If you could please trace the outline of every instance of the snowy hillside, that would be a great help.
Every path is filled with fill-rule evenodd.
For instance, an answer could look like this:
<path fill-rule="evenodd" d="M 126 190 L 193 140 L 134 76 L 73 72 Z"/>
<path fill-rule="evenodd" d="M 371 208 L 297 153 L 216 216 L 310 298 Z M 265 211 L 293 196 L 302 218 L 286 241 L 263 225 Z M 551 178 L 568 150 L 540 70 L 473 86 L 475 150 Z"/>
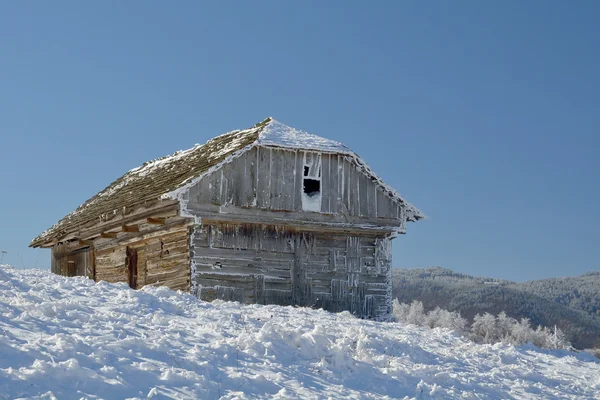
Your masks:
<path fill-rule="evenodd" d="M 290 398 L 502 398 L 600 398 L 600 361 L 589 355 L 564 351 L 543 351 L 531 346 L 516 348 L 505 345 L 477 345 L 444 330 L 425 330 L 409 325 L 358 320 L 346 313 L 334 314 L 316 310 L 275 306 L 243 305 L 223 302 L 203 303 L 189 295 L 176 293 L 165 288 L 150 288 L 134 291 L 122 284 L 95 283 L 83 278 L 64 278 L 39 270 L 17 270 L 4 266 L 0 270 L 0 398 L 66 399 L 169 398 L 201 399 Z"/>
<path fill-rule="evenodd" d="M 557 326 L 565 332 L 568 338 L 577 349 L 600 347 L 600 273 L 589 273 L 580 277 L 556 278 L 519 283 L 491 278 L 470 276 L 439 267 L 411 269 L 394 268 L 392 272 L 393 296 L 403 303 L 410 303 L 414 300 L 422 301 L 427 311 L 439 307 L 452 311 L 459 312 L 471 322 L 476 314 L 490 313 L 496 315 L 503 311 L 510 317 L 518 319 L 525 318 L 530 319 L 534 327 L 538 325 L 549 327 Z"/>

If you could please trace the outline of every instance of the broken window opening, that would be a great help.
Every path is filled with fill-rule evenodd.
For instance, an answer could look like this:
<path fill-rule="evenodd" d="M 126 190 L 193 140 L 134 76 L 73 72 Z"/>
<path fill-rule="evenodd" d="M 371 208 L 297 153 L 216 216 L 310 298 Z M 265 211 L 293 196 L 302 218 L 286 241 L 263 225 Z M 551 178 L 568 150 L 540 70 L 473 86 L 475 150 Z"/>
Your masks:
<path fill-rule="evenodd" d="M 306 178 L 305 180 L 304 178 L 304 183 L 303 187 L 304 193 L 310 197 L 318 196 L 320 193 L 320 186 L 321 182 L 318 180 Z"/>
<path fill-rule="evenodd" d="M 322 198 L 321 185 L 321 153 L 304 152 L 303 173 L 302 200 L 302 209 L 305 211 L 321 212 L 321 202 Z"/>

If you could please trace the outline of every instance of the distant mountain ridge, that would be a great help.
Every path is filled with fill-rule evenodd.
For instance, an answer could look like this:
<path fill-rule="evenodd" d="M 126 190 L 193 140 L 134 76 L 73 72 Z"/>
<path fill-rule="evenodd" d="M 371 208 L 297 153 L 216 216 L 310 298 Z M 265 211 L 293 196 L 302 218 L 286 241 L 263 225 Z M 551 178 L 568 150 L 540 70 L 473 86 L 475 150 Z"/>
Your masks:
<path fill-rule="evenodd" d="M 519 283 L 501 279 L 471 276 L 440 267 L 409 269 L 394 268 L 392 273 L 393 297 L 398 299 L 401 303 L 409 303 L 415 300 L 422 301 L 427 311 L 436 307 L 459 312 L 470 321 L 478 313 L 488 312 L 494 314 L 504 311 L 512 318 L 529 318 L 534 326 L 539 324 L 550 327 L 556 325 L 566 333 L 575 347 L 580 348 L 600 347 L 600 272 L 594 271 L 575 277 L 553 278 Z"/>

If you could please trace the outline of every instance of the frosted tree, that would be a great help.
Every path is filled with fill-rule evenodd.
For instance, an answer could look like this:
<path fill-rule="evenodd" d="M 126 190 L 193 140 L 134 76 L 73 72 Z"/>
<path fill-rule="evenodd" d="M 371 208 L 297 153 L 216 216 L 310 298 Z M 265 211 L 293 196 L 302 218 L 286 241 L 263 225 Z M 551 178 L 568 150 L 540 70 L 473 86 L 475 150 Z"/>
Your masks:
<path fill-rule="evenodd" d="M 437 313 L 436 326 L 453 330 L 460 334 L 464 334 L 468 327 L 468 323 L 466 319 L 461 316 L 459 312 L 451 312 L 446 310 L 440 309 Z"/>
<path fill-rule="evenodd" d="M 473 323 L 469 326 L 467 321 L 457 312 L 451 312 L 438 307 L 426 313 L 422 302 L 416 300 L 409 304 L 401 303 L 395 298 L 393 304 L 393 315 L 396 321 L 431 328 L 444 328 L 452 330 L 461 335 L 468 336 L 471 340 L 482 343 L 491 344 L 501 342 L 513 345 L 521 345 L 527 343 L 531 343 L 541 348 L 558 349 L 570 349 L 571 345 L 562 330 L 555 326 L 553 330 L 539 325 L 534 331 L 528 318 L 523 318 L 519 321 L 508 316 L 503 311 L 497 316 L 487 312 L 482 315 L 478 314 L 474 317 Z"/>
<path fill-rule="evenodd" d="M 412 324 L 416 325 L 423 326 L 425 322 L 425 313 L 423 303 L 415 300 L 411 303 L 408 314 L 406 318 L 406 322 Z"/>
<path fill-rule="evenodd" d="M 506 341 L 510 338 L 513 326 L 517 321 L 512 318 L 507 316 L 505 311 L 500 312 L 496 318 L 496 324 L 498 331 L 498 335 L 501 340 Z"/>
<path fill-rule="evenodd" d="M 571 348 L 571 345 L 567 339 L 565 334 L 555 325 L 553 331 L 546 330 L 547 334 L 546 343 L 546 347 L 550 349 L 567 349 Z"/>
<path fill-rule="evenodd" d="M 392 309 L 392 314 L 395 320 L 399 322 L 406 322 L 406 319 L 410 309 L 410 307 L 408 304 L 402 303 L 399 302 L 397 298 L 393 300 Z"/>
<path fill-rule="evenodd" d="M 520 321 L 513 325 L 511 333 L 511 340 L 512 338 L 511 344 L 516 345 L 521 345 L 533 341 L 533 331 L 530 324 L 530 320 L 527 318 L 522 318 Z"/>
<path fill-rule="evenodd" d="M 492 314 L 488 313 L 484 313 L 483 315 L 478 314 L 474 317 L 474 321 L 471 327 L 475 340 L 485 343 L 493 343 L 497 342 L 499 338 L 498 329 L 496 325 L 496 318 Z"/>
<path fill-rule="evenodd" d="M 443 314 L 447 311 L 441 309 L 437 306 L 435 309 L 427 313 L 425 317 L 425 325 L 431 328 L 441 327 L 442 325 L 442 319 L 445 319 L 444 318 Z"/>
<path fill-rule="evenodd" d="M 541 348 L 545 348 L 548 342 L 548 336 L 549 332 L 547 328 L 540 325 L 539 325 L 536 330 L 532 330 L 531 341 L 534 345 Z"/>

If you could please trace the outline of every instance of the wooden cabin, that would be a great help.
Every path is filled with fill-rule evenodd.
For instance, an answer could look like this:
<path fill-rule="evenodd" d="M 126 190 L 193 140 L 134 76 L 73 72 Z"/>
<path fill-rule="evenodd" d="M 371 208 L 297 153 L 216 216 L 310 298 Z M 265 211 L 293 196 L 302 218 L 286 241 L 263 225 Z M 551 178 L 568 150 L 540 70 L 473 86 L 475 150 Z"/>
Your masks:
<path fill-rule="evenodd" d="M 379 178 L 360 157 L 342 144 L 294 129 L 269 118 L 249 129 L 233 131 L 210 140 L 206 143 L 145 164 L 128 172 L 33 240 L 29 246 L 51 249 L 51 271 L 64 276 L 87 276 L 95 281 L 126 282 L 135 289 L 148 285 L 167 286 L 174 290 L 188 291 L 204 300 L 220 299 L 250 303 L 309 306 L 334 311 L 348 310 L 361 317 L 378 318 L 391 312 L 391 241 L 399 233 L 405 233 L 407 222 L 422 219 L 424 215 Z"/>

